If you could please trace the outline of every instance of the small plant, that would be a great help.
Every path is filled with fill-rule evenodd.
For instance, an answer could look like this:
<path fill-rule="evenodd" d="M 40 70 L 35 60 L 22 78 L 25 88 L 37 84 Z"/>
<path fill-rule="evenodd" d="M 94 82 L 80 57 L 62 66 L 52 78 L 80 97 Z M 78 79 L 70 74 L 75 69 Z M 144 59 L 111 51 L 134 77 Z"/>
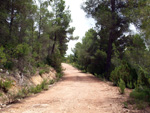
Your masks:
<path fill-rule="evenodd" d="M 8 94 L 7 92 L 8 103 L 11 103 L 17 100 L 15 97 L 16 97 L 16 94 L 13 92 L 9 92 Z"/>
<path fill-rule="evenodd" d="M 23 95 L 23 97 L 24 97 L 28 96 L 29 92 L 29 89 L 26 87 L 24 87 L 21 91 Z"/>
<path fill-rule="evenodd" d="M 34 75 L 36 72 L 36 68 L 34 66 L 33 69 L 31 71 L 31 75 Z"/>
<path fill-rule="evenodd" d="M 49 73 L 50 71 L 49 66 L 45 65 L 44 69 L 45 71 L 45 73 Z"/>
<path fill-rule="evenodd" d="M 57 73 L 56 76 L 58 78 L 60 78 L 64 75 L 61 73 Z"/>
<path fill-rule="evenodd" d="M 1 94 L 0 92 L 0 97 L 3 96 L 2 92 Z"/>
<path fill-rule="evenodd" d="M 150 92 L 149 88 L 145 87 L 142 87 L 142 86 L 138 88 L 133 90 L 130 94 L 130 98 L 131 97 L 135 99 L 142 100 L 149 102 L 150 102 Z"/>
<path fill-rule="evenodd" d="M 55 81 L 54 80 L 50 80 L 49 82 L 50 86 L 52 83 L 53 85 Z"/>
<path fill-rule="evenodd" d="M 48 84 L 47 86 L 46 84 L 44 87 L 44 90 L 48 90 L 49 88 Z"/>
<path fill-rule="evenodd" d="M 60 79 L 61 78 L 56 78 L 56 82 L 58 82 Z"/>
<path fill-rule="evenodd" d="M 31 93 L 34 93 L 35 91 L 35 87 L 31 86 L 29 89 L 30 94 Z"/>
<path fill-rule="evenodd" d="M 35 93 L 40 93 L 42 90 L 42 86 L 41 85 L 37 85 L 35 88 L 34 93 L 37 94 Z"/>
<path fill-rule="evenodd" d="M 139 110 L 145 109 L 146 108 L 146 104 L 142 101 L 137 100 L 139 101 L 137 102 L 136 103 L 136 107 L 134 108 L 137 108 Z"/>
<path fill-rule="evenodd" d="M 127 102 L 123 102 L 124 106 L 124 108 L 128 108 L 128 103 Z"/>
<path fill-rule="evenodd" d="M 48 90 L 48 85 L 47 80 L 44 80 L 41 84 L 41 88 L 45 90 Z"/>
<path fill-rule="evenodd" d="M 125 83 L 121 78 L 119 82 L 118 81 L 119 88 L 119 92 L 122 94 L 124 94 L 125 87 Z"/>
<path fill-rule="evenodd" d="M 43 82 L 35 87 L 30 87 L 29 90 L 30 93 L 35 93 L 33 94 L 39 93 L 43 90 L 48 90 L 49 89 L 48 85 L 47 80 L 44 80 Z"/>
<path fill-rule="evenodd" d="M 11 88 L 13 84 L 13 82 L 9 80 L 4 80 L 6 81 L 0 80 L 0 87 L 6 94 L 8 92 L 9 88 Z"/>
<path fill-rule="evenodd" d="M 98 74 L 96 73 L 93 74 L 95 75 L 93 76 L 98 77 Z"/>
<path fill-rule="evenodd" d="M 19 90 L 15 97 L 14 97 L 16 100 L 19 99 L 26 97 L 25 96 L 22 91 L 23 90 Z"/>
<path fill-rule="evenodd" d="M 45 71 L 44 70 L 40 70 L 39 75 L 41 75 L 45 73 Z"/>
<path fill-rule="evenodd" d="M 132 89 L 133 87 L 132 82 L 128 82 L 127 85 L 128 88 Z"/>
<path fill-rule="evenodd" d="M 84 73 L 88 72 L 86 70 L 82 70 L 83 74 Z"/>

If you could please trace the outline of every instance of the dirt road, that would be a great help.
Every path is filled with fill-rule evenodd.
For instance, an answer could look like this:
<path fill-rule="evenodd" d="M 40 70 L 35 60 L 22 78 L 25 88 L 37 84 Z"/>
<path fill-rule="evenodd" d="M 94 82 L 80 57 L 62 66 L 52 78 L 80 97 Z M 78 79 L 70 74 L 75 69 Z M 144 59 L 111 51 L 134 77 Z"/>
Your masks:
<path fill-rule="evenodd" d="M 126 99 L 126 95 L 123 96 L 119 94 L 118 89 L 117 87 L 112 86 L 108 83 L 103 82 L 99 80 L 93 76 L 89 74 L 81 73 L 81 72 L 70 65 L 66 64 L 62 64 L 64 69 L 66 69 L 64 72 L 65 74 L 61 81 L 60 81 L 52 86 L 51 87 L 48 91 L 45 91 L 33 97 L 30 97 L 26 99 L 19 103 L 13 104 L 4 109 L 3 108 L 0 112 L 5 113 L 120 113 L 127 112 L 123 107 L 123 106 L 122 102 Z"/>

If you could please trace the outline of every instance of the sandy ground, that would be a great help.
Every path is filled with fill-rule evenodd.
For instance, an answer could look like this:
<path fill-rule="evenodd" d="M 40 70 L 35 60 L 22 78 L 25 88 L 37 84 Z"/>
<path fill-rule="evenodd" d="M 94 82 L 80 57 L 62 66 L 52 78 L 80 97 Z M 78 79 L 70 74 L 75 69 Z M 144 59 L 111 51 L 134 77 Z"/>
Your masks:
<path fill-rule="evenodd" d="M 50 86 L 50 89 L 32 97 L 29 97 L 18 103 L 7 106 L 7 108 L 1 109 L 0 113 L 124 113 L 129 112 L 127 109 L 123 108 L 123 106 L 122 102 L 124 102 L 127 98 L 127 92 L 126 95 L 120 95 L 118 91 L 118 88 L 113 86 L 108 82 L 103 82 L 99 80 L 93 76 L 89 74 L 82 73 L 82 72 L 67 64 L 62 64 L 64 69 L 64 74 L 65 74 L 61 81 L 60 81 L 52 86 Z"/>

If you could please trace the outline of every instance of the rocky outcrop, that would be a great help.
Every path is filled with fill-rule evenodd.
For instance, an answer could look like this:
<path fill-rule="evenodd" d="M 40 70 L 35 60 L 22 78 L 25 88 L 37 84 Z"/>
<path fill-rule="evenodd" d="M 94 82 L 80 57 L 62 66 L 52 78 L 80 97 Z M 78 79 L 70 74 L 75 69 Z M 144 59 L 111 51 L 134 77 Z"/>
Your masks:
<path fill-rule="evenodd" d="M 7 96 L 12 96 L 9 94 L 15 94 L 19 92 L 19 90 L 21 90 L 26 87 L 34 87 L 40 84 L 45 80 L 49 81 L 52 80 L 56 79 L 56 71 L 52 68 L 50 68 L 49 71 L 49 73 L 45 73 L 40 75 L 38 71 L 35 73 L 37 74 L 35 74 L 31 76 L 32 75 L 27 75 L 19 74 L 19 72 L 15 72 L 17 73 L 10 75 L 12 74 L 8 74 L 4 72 L 3 73 L 0 69 L 1 73 L 0 71 L 0 80 L 5 81 L 5 80 L 14 81 L 11 83 L 13 83 L 11 87 L 8 91 L 8 93 L 4 93 L 2 89 L 0 89 L 0 107 L 1 109 L 2 105 L 5 105 L 3 104 L 7 102 L 4 102 L 4 100 L 10 98 Z"/>

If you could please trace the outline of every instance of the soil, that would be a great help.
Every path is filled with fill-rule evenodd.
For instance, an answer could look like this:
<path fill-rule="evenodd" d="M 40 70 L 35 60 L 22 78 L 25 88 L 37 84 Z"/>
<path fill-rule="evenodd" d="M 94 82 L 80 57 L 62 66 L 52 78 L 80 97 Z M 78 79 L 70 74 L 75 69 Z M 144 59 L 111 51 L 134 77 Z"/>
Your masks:
<path fill-rule="evenodd" d="M 107 82 L 101 81 L 92 75 L 91 74 L 83 73 L 77 69 L 68 64 L 63 63 L 62 65 L 64 69 L 64 75 L 61 80 L 52 86 L 51 85 L 48 91 L 44 91 L 41 93 L 25 99 L 18 103 L 9 105 L 5 108 L 1 109 L 0 113 L 129 113 L 133 113 L 133 111 L 131 111 L 125 108 L 123 108 L 123 102 L 127 100 L 129 92 L 131 91 L 127 90 L 126 89 L 126 93 L 123 95 L 120 94 L 117 87 L 112 86 L 111 82 Z"/>

